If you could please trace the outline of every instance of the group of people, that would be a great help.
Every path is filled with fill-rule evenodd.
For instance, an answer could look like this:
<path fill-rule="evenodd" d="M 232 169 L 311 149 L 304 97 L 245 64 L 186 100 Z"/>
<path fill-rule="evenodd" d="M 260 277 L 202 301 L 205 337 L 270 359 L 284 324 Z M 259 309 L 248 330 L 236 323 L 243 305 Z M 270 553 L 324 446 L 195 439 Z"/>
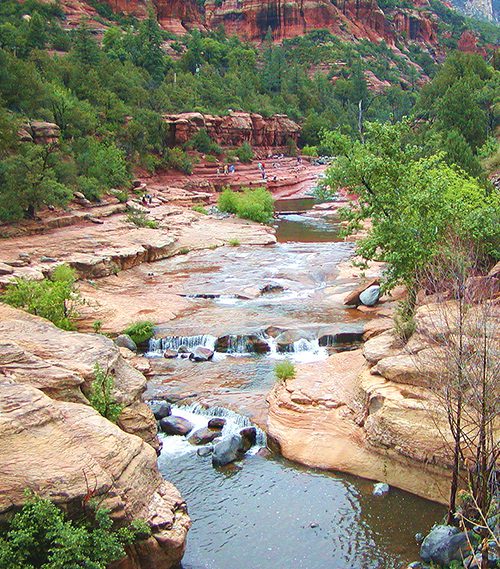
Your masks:
<path fill-rule="evenodd" d="M 235 165 L 233 164 L 228 164 L 230 165 L 225 164 L 223 168 L 222 173 L 220 168 L 217 169 L 217 174 L 220 175 L 221 173 L 225 175 L 232 174 L 234 174 L 236 170 Z"/>
<path fill-rule="evenodd" d="M 141 202 L 143 206 L 151 205 L 152 203 L 153 196 L 151 194 L 147 193 L 142 196 Z"/>

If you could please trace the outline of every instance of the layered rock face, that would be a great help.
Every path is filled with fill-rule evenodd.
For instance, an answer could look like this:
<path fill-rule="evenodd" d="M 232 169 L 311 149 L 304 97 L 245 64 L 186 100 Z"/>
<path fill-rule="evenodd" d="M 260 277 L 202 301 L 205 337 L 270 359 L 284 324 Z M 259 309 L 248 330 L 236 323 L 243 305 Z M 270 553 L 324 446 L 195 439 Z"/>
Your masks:
<path fill-rule="evenodd" d="M 184 501 L 176 489 L 161 478 L 156 465 L 156 424 L 150 410 L 139 398 L 145 387 L 145 378 L 126 362 L 113 342 L 103 336 L 61 331 L 46 321 L 0 303 L 0 397 L 0 517 L 21 506 L 24 500 L 24 489 L 29 488 L 61 505 L 71 513 L 78 511 L 89 497 L 98 497 L 119 524 L 139 518 L 149 522 L 153 536 L 131 548 L 129 557 L 116 565 L 121 569 L 164 569 L 175 566 L 181 560 L 190 523 Z M 125 406 L 117 425 L 106 420 L 89 405 L 84 394 L 93 378 L 93 367 L 96 362 L 115 374 L 115 398 Z"/>
<path fill-rule="evenodd" d="M 361 350 L 332 355 L 324 364 L 317 364 L 314 369 L 300 368 L 295 379 L 276 385 L 269 395 L 268 431 L 286 457 L 312 466 L 349 472 L 364 477 L 383 481 L 433 500 L 445 503 L 448 497 L 451 442 L 445 412 L 432 387 L 446 369 L 446 353 L 441 345 L 443 338 L 457 331 L 451 325 L 456 309 L 452 303 L 445 305 L 428 304 L 419 308 L 416 316 L 417 330 L 405 346 L 389 331 L 372 335 Z M 500 319 L 499 309 L 495 313 L 496 324 Z M 496 332 L 495 341 L 500 342 L 500 334 Z"/>
<path fill-rule="evenodd" d="M 214 29 L 223 26 L 229 35 L 235 34 L 242 38 L 253 41 L 262 41 L 270 29 L 275 41 L 298 36 L 316 29 L 328 29 L 333 33 L 347 39 L 358 38 L 367 38 L 373 41 L 383 39 L 393 44 L 397 35 L 405 34 L 407 39 L 427 43 L 437 42 L 437 27 L 429 12 L 418 10 L 391 10 L 391 19 L 382 11 L 375 0 L 294 0 L 290 1 L 274 0 L 207 0 L 202 7 L 194 0 L 181 1 L 177 0 L 154 0 L 153 4 L 160 24 L 166 29 L 180 35 L 193 28 Z M 145 0 L 106 0 L 114 10 L 134 15 L 140 18 L 147 12 Z M 427 0 L 415 1 L 415 8 L 428 8 Z"/>
<path fill-rule="evenodd" d="M 199 113 L 185 113 L 174 115 L 165 115 L 164 119 L 169 126 L 169 144 L 173 146 L 184 144 L 201 129 L 205 129 L 210 137 L 219 144 L 223 146 L 238 146 L 245 142 L 247 142 L 256 147 L 273 148 L 285 148 L 290 142 L 297 143 L 300 132 L 300 126 L 286 116 L 278 114 L 266 119 L 259 114 L 242 112 L 232 112 L 225 116 L 206 115 Z"/>

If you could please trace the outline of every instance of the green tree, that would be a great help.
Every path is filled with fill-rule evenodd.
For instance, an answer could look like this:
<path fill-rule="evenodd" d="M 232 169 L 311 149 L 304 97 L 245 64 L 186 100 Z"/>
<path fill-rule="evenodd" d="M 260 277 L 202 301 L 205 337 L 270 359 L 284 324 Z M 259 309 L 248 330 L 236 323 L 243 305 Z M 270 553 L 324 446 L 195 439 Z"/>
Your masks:
<path fill-rule="evenodd" d="M 367 123 L 365 143 L 351 141 L 348 137 L 335 133 L 325 133 L 325 141 L 339 157 L 328 170 L 326 180 L 330 193 L 341 187 L 348 187 L 359 197 L 344 213 L 350 224 L 349 230 L 356 230 L 363 220 L 371 219 L 371 227 L 366 238 L 360 241 L 358 250 L 362 258 L 387 262 L 384 287 L 389 290 L 398 283 L 404 283 L 410 292 L 410 304 L 414 303 L 416 278 L 436 252 L 437 245 L 445 239 L 448 232 L 452 231 L 460 236 L 467 235 L 488 254 L 499 257 L 500 229 L 500 196 L 488 194 L 477 181 L 447 165 L 441 156 L 421 157 L 419 148 L 407 143 L 410 133 L 409 124 L 405 122 L 396 125 Z"/>
<path fill-rule="evenodd" d="M 116 423 L 123 409 L 123 405 L 118 403 L 114 395 L 115 380 L 112 374 L 109 370 L 104 370 L 97 362 L 94 367 L 94 379 L 91 384 L 90 391 L 88 396 L 89 402 L 93 408 L 97 410 L 100 414 L 111 422 Z"/>
<path fill-rule="evenodd" d="M 47 26 L 45 20 L 36 10 L 32 15 L 30 20 L 26 37 L 26 44 L 29 49 L 43 49 L 46 45 L 48 37 L 47 36 Z"/>
<path fill-rule="evenodd" d="M 55 154 L 55 149 L 49 145 L 45 146 L 26 143 L 21 146 L 19 153 L 5 159 L 1 165 L 0 174 L 1 178 L 0 199 L 0 219 L 9 220 L 20 219 L 23 215 L 33 218 L 42 205 L 63 205 L 71 199 L 72 193 L 69 188 L 57 181 L 52 164 Z"/>
<path fill-rule="evenodd" d="M 472 176 L 475 177 L 481 176 L 483 172 L 481 165 L 463 135 L 458 130 L 452 130 L 443 136 L 442 150 L 446 153 L 446 162 L 451 165 L 456 165 Z"/>

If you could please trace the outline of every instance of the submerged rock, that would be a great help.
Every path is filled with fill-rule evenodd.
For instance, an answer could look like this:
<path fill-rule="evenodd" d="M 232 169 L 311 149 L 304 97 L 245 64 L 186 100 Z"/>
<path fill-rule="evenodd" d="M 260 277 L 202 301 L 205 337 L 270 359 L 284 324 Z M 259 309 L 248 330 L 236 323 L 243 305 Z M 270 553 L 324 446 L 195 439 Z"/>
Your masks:
<path fill-rule="evenodd" d="M 470 552 L 467 534 L 460 532 L 457 527 L 446 525 L 438 525 L 432 529 L 430 533 L 425 537 L 420 550 L 420 556 L 426 562 L 431 562 L 443 565 L 448 565 L 451 561 L 464 559 Z"/>
<path fill-rule="evenodd" d="M 115 340 L 115 344 L 119 347 L 123 347 L 128 349 L 132 351 L 133 352 L 137 352 L 137 346 L 136 344 L 129 335 L 125 334 L 120 334 Z"/>
<path fill-rule="evenodd" d="M 205 457 L 210 455 L 213 451 L 213 445 L 209 445 L 201 447 L 197 451 L 197 455 L 201 457 Z"/>
<path fill-rule="evenodd" d="M 208 421 L 208 428 L 211 429 L 223 429 L 226 423 L 226 419 L 217 417 L 213 418 Z"/>
<path fill-rule="evenodd" d="M 242 443 L 242 437 L 238 434 L 234 434 L 229 437 L 222 440 L 215 445 L 212 457 L 212 462 L 213 466 L 224 466 L 236 460 L 239 456 Z"/>
<path fill-rule="evenodd" d="M 189 433 L 193 428 L 193 424 L 185 418 L 176 416 L 170 416 L 160 420 L 160 428 L 163 433 L 170 435 L 185 435 Z"/>
<path fill-rule="evenodd" d="M 203 428 L 194 432 L 188 439 L 191 444 L 196 445 L 204 445 L 211 442 L 215 439 L 221 436 L 221 430 L 214 430 L 207 428 Z"/>
<path fill-rule="evenodd" d="M 285 290 L 283 286 L 276 284 L 268 284 L 266 285 L 260 289 L 260 294 L 264 295 L 265 294 L 275 294 L 283 292 Z"/>
<path fill-rule="evenodd" d="M 374 483 L 374 488 L 372 494 L 375 496 L 380 496 L 385 494 L 389 492 L 390 488 L 388 484 L 384 483 L 376 483 L 375 485 Z"/>
<path fill-rule="evenodd" d="M 174 350 L 170 349 L 166 349 L 163 353 L 163 357 L 167 359 L 172 359 L 177 357 L 179 353 Z"/>
<path fill-rule="evenodd" d="M 380 297 L 381 293 L 380 285 L 373 285 L 368 288 L 361 293 L 360 292 L 359 298 L 360 302 L 365 306 L 374 306 L 378 301 Z"/>

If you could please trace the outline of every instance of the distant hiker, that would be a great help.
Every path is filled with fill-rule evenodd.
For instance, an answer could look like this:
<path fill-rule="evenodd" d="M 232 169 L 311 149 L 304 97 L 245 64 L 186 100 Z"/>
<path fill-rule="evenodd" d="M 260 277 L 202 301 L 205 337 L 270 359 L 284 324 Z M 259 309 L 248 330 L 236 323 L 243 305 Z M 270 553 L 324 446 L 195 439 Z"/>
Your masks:
<path fill-rule="evenodd" d="M 262 163 L 260 162 L 258 162 L 257 166 L 259 171 L 262 171 L 263 167 Z"/>
<path fill-rule="evenodd" d="M 148 195 L 144 194 L 141 201 L 142 203 L 142 205 L 148 205 L 147 196 Z"/>
<path fill-rule="evenodd" d="M 265 180 L 266 178 L 266 173 L 264 167 L 261 171 L 262 179 Z"/>
<path fill-rule="evenodd" d="M 152 205 L 152 202 L 153 196 L 150 194 L 149 193 L 148 200 L 149 205 Z"/>
<path fill-rule="evenodd" d="M 225 176 L 226 175 L 228 174 L 228 165 L 226 164 L 225 163 L 224 168 L 223 172 Z"/>
<path fill-rule="evenodd" d="M 300 155 L 297 155 L 297 163 L 299 166 L 302 162 L 302 159 Z"/>
<path fill-rule="evenodd" d="M 235 168 L 234 164 L 230 164 L 229 167 L 229 173 L 232 174 L 235 172 Z"/>

